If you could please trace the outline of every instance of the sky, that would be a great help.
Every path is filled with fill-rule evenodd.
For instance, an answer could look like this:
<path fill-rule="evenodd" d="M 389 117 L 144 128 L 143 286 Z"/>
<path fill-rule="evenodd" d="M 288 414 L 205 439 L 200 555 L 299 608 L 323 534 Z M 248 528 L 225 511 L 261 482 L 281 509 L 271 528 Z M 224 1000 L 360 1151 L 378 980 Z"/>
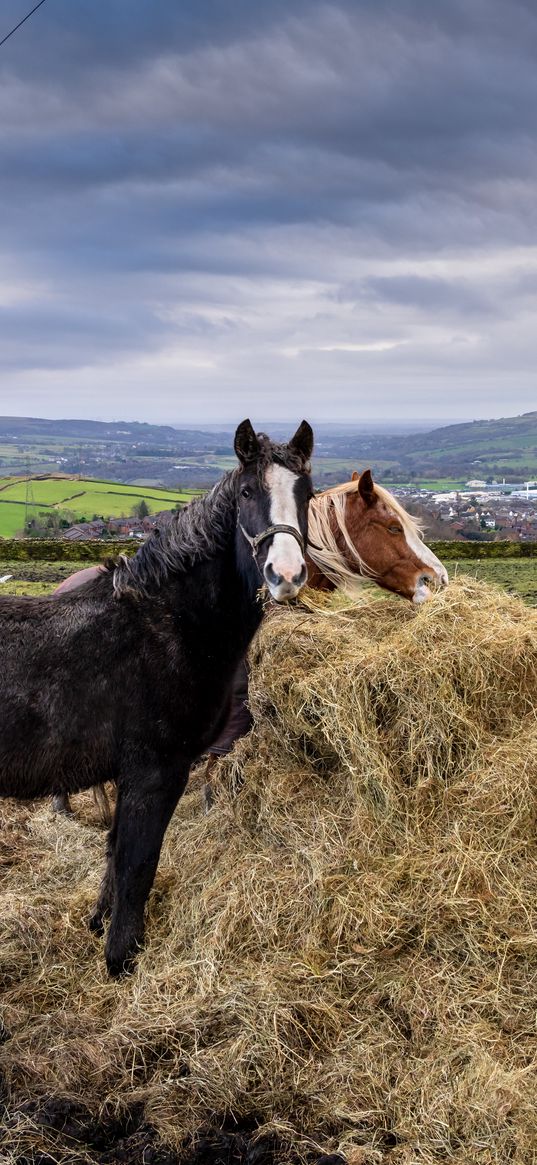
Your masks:
<path fill-rule="evenodd" d="M 537 408 L 537 142 L 537 6 L 533 0 L 294 0 L 189 0 L 48 0 L 0 49 L 0 414 L 142 420 L 174 424 L 235 422 L 246 415 L 284 421 L 459 420 L 512 415 Z M 1 0 L 0 39 L 29 11 L 33 0 Z"/>

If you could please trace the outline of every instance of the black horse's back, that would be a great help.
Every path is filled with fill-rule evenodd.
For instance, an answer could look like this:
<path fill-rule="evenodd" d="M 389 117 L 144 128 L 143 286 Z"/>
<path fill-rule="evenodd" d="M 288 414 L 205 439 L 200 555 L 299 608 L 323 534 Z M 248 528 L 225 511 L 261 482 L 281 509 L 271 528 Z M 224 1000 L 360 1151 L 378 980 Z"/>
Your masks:
<path fill-rule="evenodd" d="M 48 597 L 0 598 L 0 694 L 2 713 L 0 732 L 0 795 L 23 798 L 41 797 L 57 790 L 74 791 L 91 786 L 97 773 L 110 770 L 113 763 L 111 717 L 117 718 L 117 701 L 112 685 L 114 646 L 119 612 L 113 612 L 111 579 L 108 584 L 79 595 L 77 602 L 69 602 L 67 596 L 59 602 Z"/>

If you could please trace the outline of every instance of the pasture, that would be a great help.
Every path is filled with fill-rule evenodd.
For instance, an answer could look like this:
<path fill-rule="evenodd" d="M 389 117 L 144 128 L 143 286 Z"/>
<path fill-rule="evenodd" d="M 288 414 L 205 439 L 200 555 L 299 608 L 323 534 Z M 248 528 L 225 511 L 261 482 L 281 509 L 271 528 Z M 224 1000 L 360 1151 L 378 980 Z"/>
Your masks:
<path fill-rule="evenodd" d="M 32 477 L 29 483 L 22 477 L 0 478 L 0 537 L 12 537 L 24 528 L 26 498 L 30 487 L 28 513 L 30 517 L 47 510 L 65 510 L 73 515 L 73 520 L 90 520 L 96 515 L 106 518 L 131 515 L 134 506 L 144 500 L 151 514 L 166 509 L 173 509 L 176 505 L 188 502 L 196 491 L 178 491 L 127 485 L 87 478 L 53 475 Z"/>
<path fill-rule="evenodd" d="M 497 559 L 476 557 L 475 559 L 445 559 L 450 577 L 465 575 L 493 584 L 514 595 L 518 595 L 531 605 L 537 606 L 537 560 L 533 558 L 518 557 Z M 12 578 L 0 587 L 0 594 L 49 594 L 60 581 L 87 563 L 70 560 L 62 561 L 14 560 L 0 558 L 0 576 L 10 573 Z M 106 544 L 96 544 L 97 558 L 105 557 L 106 553 L 118 553 L 119 545 L 109 550 Z"/>
<path fill-rule="evenodd" d="M 219 767 L 214 808 L 205 817 L 195 776 L 172 821 L 148 909 L 147 944 L 135 976 L 119 984 L 105 978 L 101 941 L 84 928 L 102 870 L 105 841 L 88 794 L 77 799 L 78 819 L 53 818 L 49 805 L 0 804 L 2 851 L 0 871 L 0 969 L 4 1030 L 0 1058 L 6 1114 L 0 1150 L 7 1165 L 59 1162 L 80 1165 L 121 1162 L 316 1162 L 328 1153 L 352 1165 L 504 1165 L 534 1165 L 537 1136 L 535 1035 L 537 930 L 536 789 L 537 612 L 489 585 L 462 577 L 418 611 L 398 599 L 321 607 L 310 592 L 303 607 L 269 615 L 252 654 L 253 731 Z"/>

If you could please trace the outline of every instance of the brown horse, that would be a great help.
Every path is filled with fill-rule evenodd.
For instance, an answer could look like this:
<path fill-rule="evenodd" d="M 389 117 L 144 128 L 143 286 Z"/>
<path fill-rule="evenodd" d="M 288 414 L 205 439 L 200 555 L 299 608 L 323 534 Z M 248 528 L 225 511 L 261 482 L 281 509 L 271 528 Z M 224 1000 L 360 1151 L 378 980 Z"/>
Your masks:
<path fill-rule="evenodd" d="M 431 586 L 446 586 L 448 579 L 444 566 L 424 542 L 420 525 L 385 488 L 375 484 L 369 469 L 360 474 L 354 471 L 351 481 L 333 487 L 314 497 L 310 503 L 308 534 L 308 585 L 318 589 L 341 589 L 356 594 L 364 577 L 382 587 L 419 605 L 431 597 Z"/>

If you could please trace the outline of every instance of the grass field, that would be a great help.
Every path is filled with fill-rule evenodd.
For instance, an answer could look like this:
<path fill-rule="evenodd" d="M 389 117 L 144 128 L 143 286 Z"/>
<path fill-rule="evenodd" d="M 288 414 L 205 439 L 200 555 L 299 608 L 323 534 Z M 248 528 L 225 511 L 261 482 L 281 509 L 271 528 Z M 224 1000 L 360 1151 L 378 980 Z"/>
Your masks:
<path fill-rule="evenodd" d="M 532 606 L 537 606 L 537 559 L 514 558 L 499 560 L 465 560 L 448 562 L 447 567 L 451 578 L 461 575 L 468 575 L 496 585 L 510 593 L 517 594 Z M 0 577 L 9 574 L 13 577 L 7 582 L 0 585 L 0 594 L 46 594 L 52 592 L 59 582 L 77 569 L 77 564 L 72 562 L 20 562 L 0 561 Z M 106 548 L 103 544 L 103 558 L 106 554 Z"/>
<path fill-rule="evenodd" d="M 450 577 L 465 574 L 498 586 L 510 593 L 519 595 L 532 606 L 537 606 L 537 559 L 528 558 L 508 559 L 466 560 L 448 562 L 447 567 Z"/>
<path fill-rule="evenodd" d="M 71 574 L 77 569 L 77 565 L 81 568 L 83 564 L 59 561 L 51 562 L 23 562 L 6 560 L 0 562 L 0 578 L 10 575 L 9 580 L 0 585 L 0 595 L 12 594 L 29 595 L 45 595 L 51 593 L 60 582 Z"/>
<path fill-rule="evenodd" d="M 387 487 L 388 489 L 403 488 L 415 489 L 417 488 L 431 490 L 441 492 L 449 492 L 455 490 L 464 490 L 466 487 L 466 481 L 462 479 L 448 478 L 416 478 L 411 481 L 401 479 L 396 481 L 391 481 Z"/>
<path fill-rule="evenodd" d="M 95 514 L 105 518 L 129 516 L 136 504 L 144 500 L 151 514 L 164 509 L 173 509 L 177 503 L 187 503 L 196 491 L 183 491 L 167 490 L 151 487 L 141 487 L 77 477 L 52 476 L 43 478 L 35 477 L 30 480 L 30 499 L 29 516 L 50 509 L 67 510 L 74 514 L 75 520 L 92 519 Z M 0 537 L 12 537 L 24 528 L 27 487 L 27 478 L 11 477 L 0 479 Z"/>

